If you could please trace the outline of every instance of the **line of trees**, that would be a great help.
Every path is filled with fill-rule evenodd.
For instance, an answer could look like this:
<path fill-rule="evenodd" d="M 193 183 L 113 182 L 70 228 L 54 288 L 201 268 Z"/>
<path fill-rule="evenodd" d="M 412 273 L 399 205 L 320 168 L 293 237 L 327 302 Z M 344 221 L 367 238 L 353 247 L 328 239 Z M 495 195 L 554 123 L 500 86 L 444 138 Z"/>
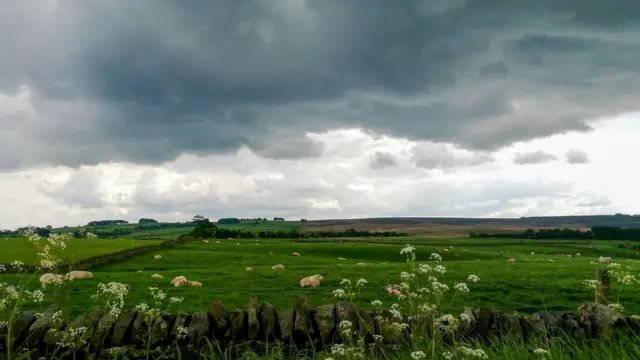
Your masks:
<path fill-rule="evenodd" d="M 523 239 L 554 239 L 577 240 L 617 240 L 640 241 L 640 228 L 625 228 L 605 226 L 595 226 L 586 231 L 567 229 L 569 228 L 562 229 L 558 228 L 554 229 L 542 229 L 538 230 L 528 229 L 520 233 L 490 233 L 470 232 L 470 238 L 500 238 Z"/>
<path fill-rule="evenodd" d="M 282 230 L 274 231 L 264 231 L 256 232 L 244 230 L 237 230 L 218 227 L 208 219 L 197 220 L 195 228 L 188 234 L 191 236 L 205 238 L 216 238 L 220 239 L 235 238 L 244 238 L 249 239 L 260 238 L 264 239 L 307 238 L 325 238 L 348 237 L 394 237 L 407 236 L 407 233 L 394 231 L 360 231 L 353 229 L 349 229 L 345 231 L 323 231 L 301 232 L 294 230 L 286 231 Z"/>

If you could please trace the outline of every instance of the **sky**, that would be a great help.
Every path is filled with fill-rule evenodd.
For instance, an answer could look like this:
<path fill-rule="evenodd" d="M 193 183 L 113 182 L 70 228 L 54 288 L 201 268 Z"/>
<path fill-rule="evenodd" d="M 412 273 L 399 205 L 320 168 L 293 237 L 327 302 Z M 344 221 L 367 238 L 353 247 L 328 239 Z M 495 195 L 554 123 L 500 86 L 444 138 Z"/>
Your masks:
<path fill-rule="evenodd" d="M 634 186 L 640 167 L 633 157 L 640 149 L 640 6 L 636 0 L 601 1 L 583 0 L 498 1 L 494 0 L 278 0 L 106 1 L 31 0 L 0 2 L 0 122 L 0 229 L 29 225 L 80 225 L 92 220 L 153 218 L 165 221 L 185 221 L 198 214 L 210 217 L 272 217 L 320 219 L 395 216 L 517 217 L 526 216 L 638 213 L 639 196 Z"/>

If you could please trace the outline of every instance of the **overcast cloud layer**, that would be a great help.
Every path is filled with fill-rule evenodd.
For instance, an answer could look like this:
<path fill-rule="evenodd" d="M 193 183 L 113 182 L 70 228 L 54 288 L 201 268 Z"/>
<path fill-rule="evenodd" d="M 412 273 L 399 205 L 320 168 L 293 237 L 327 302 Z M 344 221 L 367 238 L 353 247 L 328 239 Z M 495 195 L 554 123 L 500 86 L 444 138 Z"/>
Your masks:
<path fill-rule="evenodd" d="M 579 204 L 611 204 L 601 189 L 592 187 L 587 198 L 572 199 L 576 185 L 586 180 L 555 178 L 531 191 L 531 180 L 509 183 L 510 174 L 538 166 L 595 167 L 591 144 L 578 142 L 552 151 L 545 147 L 519 149 L 533 139 L 547 140 L 566 133 L 576 138 L 614 123 L 618 115 L 640 110 L 640 2 L 633 0 L 608 1 L 580 0 L 501 1 L 495 0 L 284 0 L 96 1 L 32 0 L 0 2 L 0 173 L 8 188 L 66 204 L 59 218 L 71 213 L 97 217 L 126 210 L 130 214 L 168 214 L 233 203 L 226 211 L 236 215 L 274 213 L 291 216 L 309 208 L 322 217 L 356 216 L 366 209 L 377 209 L 369 215 L 475 215 L 516 213 L 508 205 L 511 191 L 556 199 L 561 197 L 581 212 Z M 455 204 L 444 200 L 430 200 L 389 190 L 405 186 L 437 198 L 445 189 L 459 192 Z M 159 178 L 172 184 L 161 197 L 152 189 Z M 537 208 L 538 215 L 559 211 L 556 205 Z M 480 170 L 496 177 L 483 180 L 472 174 Z M 345 188 L 364 196 L 339 195 Z M 6 226 L 19 222 L 16 211 Z M 4 194 L 18 203 L 19 194 Z M 476 211 L 465 210 L 473 202 Z"/>

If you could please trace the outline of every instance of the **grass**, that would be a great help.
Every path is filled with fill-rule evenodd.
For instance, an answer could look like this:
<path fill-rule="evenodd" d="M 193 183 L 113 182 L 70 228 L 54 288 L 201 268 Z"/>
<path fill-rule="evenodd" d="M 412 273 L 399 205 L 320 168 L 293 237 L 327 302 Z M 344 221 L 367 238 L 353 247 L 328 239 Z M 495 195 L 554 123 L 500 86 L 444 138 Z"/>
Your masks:
<path fill-rule="evenodd" d="M 140 256 L 118 263 L 109 264 L 93 270 L 94 279 L 76 281 L 71 285 L 70 306 L 73 313 L 85 311 L 99 282 L 117 281 L 129 284 L 132 289 L 126 300 L 129 306 L 148 301 L 148 287 L 158 287 L 166 291 L 169 296 L 184 296 L 185 300 L 180 309 L 186 311 L 202 311 L 219 298 L 231 309 L 245 306 L 253 295 L 273 304 L 279 309 L 294 307 L 296 295 L 307 294 L 313 306 L 332 302 L 332 291 L 340 287 L 339 282 L 344 278 L 351 279 L 354 284 L 361 277 L 369 282 L 354 302 L 361 306 L 367 306 L 373 300 L 382 300 L 387 307 L 394 301 L 384 291 L 385 284 L 400 284 L 399 274 L 408 268 L 399 252 L 405 243 L 415 244 L 418 262 L 428 262 L 429 254 L 440 251 L 448 271 L 444 278 L 449 285 L 466 279 L 469 274 L 477 274 L 482 282 L 470 286 L 471 293 L 464 297 L 458 297 L 448 308 L 453 312 L 460 312 L 464 306 L 491 307 L 506 311 L 529 313 L 542 310 L 575 310 L 579 304 L 593 300 L 593 292 L 582 285 L 582 280 L 595 278 L 596 265 L 590 264 L 601 255 L 612 256 L 615 261 L 633 266 L 639 258 L 634 251 L 616 248 L 618 242 L 544 241 L 530 241 L 495 239 L 442 239 L 396 238 L 382 239 L 319 241 L 293 242 L 289 240 L 222 240 L 220 244 L 193 243 Z M 131 240 L 106 240 L 100 241 L 114 247 L 105 246 L 102 251 L 84 245 L 97 240 L 82 240 L 75 256 L 101 253 L 125 244 L 141 244 Z M 626 288 L 620 294 L 620 302 L 631 312 L 640 312 L 640 293 Z M 204 288 L 175 288 L 169 283 L 172 278 L 179 275 L 202 282 Z M 314 274 L 321 274 L 325 277 L 319 289 L 304 289 L 299 286 L 299 279 Z M 15 282 L 17 275 L 3 275 L 0 280 Z M 285 270 L 280 272 L 271 270 L 274 264 L 284 264 Z M 583 257 L 567 258 L 563 254 L 581 252 Z M 505 260 L 511 257 L 518 258 L 517 264 L 506 264 Z M 151 279 L 153 273 L 163 274 L 164 280 Z M 249 265 L 256 270 L 252 273 L 244 271 Z M 454 246 L 449 252 L 442 252 L 443 247 Z M 301 253 L 300 257 L 290 256 L 293 251 Z M 156 254 L 162 255 L 162 259 L 154 260 Z M 346 257 L 346 261 L 339 261 L 337 257 Z M 355 265 L 362 262 L 371 264 L 362 266 Z M 34 283 L 29 286 L 36 288 L 40 284 Z M 68 244 L 71 251 L 76 244 Z M 529 255 L 533 250 L 537 255 Z"/>
<path fill-rule="evenodd" d="M 72 239 L 68 241 L 67 253 L 70 260 L 74 261 L 124 250 L 139 247 L 158 244 L 162 242 L 161 240 L 152 241 L 148 241 L 129 239 Z M 23 238 L 0 238 L 0 264 L 8 264 L 16 260 L 25 263 L 29 263 L 33 262 L 37 252 L 35 247 Z"/>

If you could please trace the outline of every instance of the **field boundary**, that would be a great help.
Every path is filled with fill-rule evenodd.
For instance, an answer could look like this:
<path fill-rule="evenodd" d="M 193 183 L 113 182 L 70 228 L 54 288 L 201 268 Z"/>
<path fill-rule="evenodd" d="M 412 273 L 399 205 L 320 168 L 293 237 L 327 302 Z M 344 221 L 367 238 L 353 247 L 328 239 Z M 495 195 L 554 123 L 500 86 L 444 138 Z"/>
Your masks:
<path fill-rule="evenodd" d="M 177 239 L 166 240 L 159 244 L 144 246 L 121 250 L 113 253 L 109 253 L 58 265 L 57 270 L 63 272 L 67 272 L 71 270 L 86 270 L 112 263 L 120 262 L 131 258 L 140 255 L 154 251 L 183 245 L 200 239 L 187 236 L 182 236 Z M 27 266 L 26 271 L 31 273 L 36 272 L 49 272 L 51 269 L 40 269 L 35 266 Z M 11 273 L 17 273 L 21 271 L 5 263 L 6 272 Z"/>

